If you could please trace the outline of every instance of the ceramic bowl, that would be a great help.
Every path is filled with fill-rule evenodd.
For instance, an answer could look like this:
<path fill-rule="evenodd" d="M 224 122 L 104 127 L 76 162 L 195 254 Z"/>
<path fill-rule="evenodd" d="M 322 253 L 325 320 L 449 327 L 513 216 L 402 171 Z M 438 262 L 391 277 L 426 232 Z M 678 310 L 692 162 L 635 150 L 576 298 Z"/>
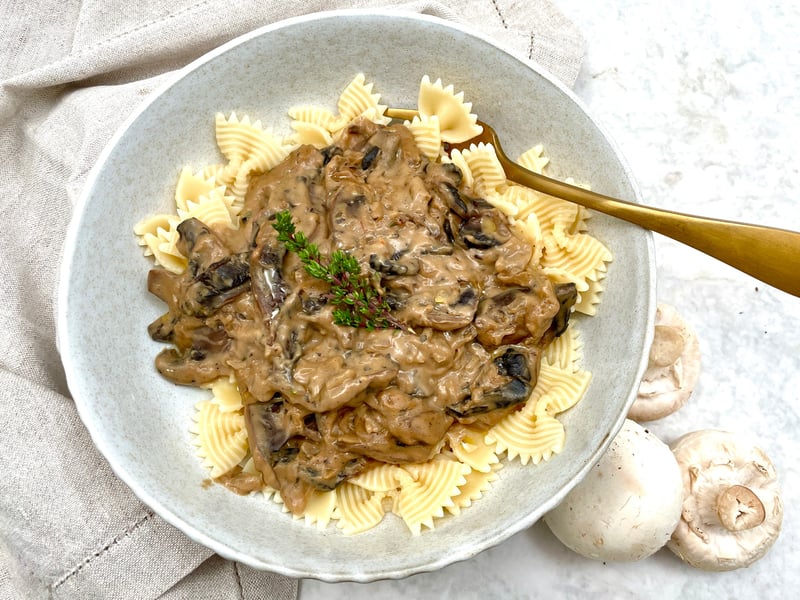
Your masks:
<path fill-rule="evenodd" d="M 436 528 L 413 537 L 393 514 L 370 532 L 348 538 L 331 524 L 324 531 L 297 521 L 259 494 L 241 498 L 220 486 L 202 485 L 209 475 L 195 454 L 188 429 L 196 402 L 208 393 L 169 384 L 156 373 L 152 360 L 162 346 L 149 339 L 146 326 L 163 312 L 163 304 L 145 290 L 149 266 L 133 233 L 134 224 L 150 213 L 172 211 L 174 188 L 181 166 L 219 163 L 213 126 L 215 112 L 246 114 L 289 134 L 287 108 L 310 102 L 334 109 L 338 94 L 357 72 L 364 73 L 382 95 L 382 104 L 414 107 L 419 83 L 425 73 L 463 90 L 481 119 L 495 126 L 511 156 L 536 143 L 544 143 L 555 177 L 572 176 L 603 193 L 637 201 L 637 190 L 618 150 L 571 92 L 538 67 L 459 25 L 427 16 L 394 12 L 339 11 L 312 15 L 267 26 L 229 42 L 189 65 L 131 116 L 109 144 L 89 178 L 68 235 L 61 274 L 58 319 L 59 346 L 76 406 L 94 441 L 120 479 L 161 517 L 219 554 L 259 568 L 293 576 L 335 581 L 368 581 L 434 570 L 477 554 L 534 523 L 583 477 L 621 426 L 645 366 L 654 310 L 654 266 L 651 236 L 639 228 L 599 215 L 591 219 L 592 232 L 614 252 L 597 316 L 576 319 L 584 340 L 584 367 L 594 374 L 585 399 L 560 418 L 568 432 L 564 450 L 537 466 L 509 463 L 492 489 L 459 516 L 440 519 Z"/>

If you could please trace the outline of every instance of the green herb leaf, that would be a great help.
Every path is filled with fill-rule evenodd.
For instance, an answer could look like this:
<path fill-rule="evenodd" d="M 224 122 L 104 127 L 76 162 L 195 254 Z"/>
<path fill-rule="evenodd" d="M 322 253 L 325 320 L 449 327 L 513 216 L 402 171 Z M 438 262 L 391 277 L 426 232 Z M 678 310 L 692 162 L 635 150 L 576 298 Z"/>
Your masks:
<path fill-rule="evenodd" d="M 389 303 L 373 286 L 370 278 L 362 273 L 357 259 L 348 253 L 340 250 L 332 251 L 328 264 L 323 262 L 317 245 L 310 242 L 305 234 L 297 231 L 289 210 L 277 212 L 275 221 L 272 225 L 278 234 L 278 241 L 284 244 L 287 250 L 297 254 L 306 272 L 313 277 L 328 282 L 331 286 L 329 300 L 336 308 L 332 311 L 333 323 L 353 327 L 363 327 L 369 329 L 394 327 L 400 329 L 407 329 L 391 315 Z"/>

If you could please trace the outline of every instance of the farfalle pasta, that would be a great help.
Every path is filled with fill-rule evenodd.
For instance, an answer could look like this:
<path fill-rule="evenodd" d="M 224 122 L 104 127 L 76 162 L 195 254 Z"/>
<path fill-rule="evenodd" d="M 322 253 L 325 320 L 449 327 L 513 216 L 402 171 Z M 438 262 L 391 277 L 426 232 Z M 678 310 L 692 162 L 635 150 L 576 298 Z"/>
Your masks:
<path fill-rule="evenodd" d="M 434 529 L 434 519 L 443 517 L 445 509 L 455 505 L 453 498 L 460 494 L 460 488 L 468 482 L 465 477 L 470 471 L 470 467 L 457 460 L 441 457 L 419 465 L 408 465 L 407 469 L 413 476 L 399 491 L 393 511 L 401 517 L 414 535 L 419 535 L 423 526 Z"/>
<path fill-rule="evenodd" d="M 332 516 L 337 520 L 337 527 L 348 535 L 352 535 L 364 532 L 374 527 L 381 522 L 386 512 L 382 505 L 387 493 L 371 491 L 359 486 L 346 482 L 335 489 L 336 505 Z"/>
<path fill-rule="evenodd" d="M 372 82 L 367 83 L 363 74 L 358 74 L 343 91 L 340 96 L 337 105 L 339 116 L 339 122 L 343 124 L 361 116 L 368 115 L 374 120 L 384 123 L 390 121 L 383 116 L 386 106 L 379 104 L 380 94 L 372 92 L 374 86 Z"/>
<path fill-rule="evenodd" d="M 196 405 L 195 422 L 190 431 L 196 435 L 195 440 L 198 448 L 197 453 L 203 460 L 203 465 L 210 469 L 210 476 L 214 478 L 225 474 L 246 459 L 248 448 L 248 443 L 244 419 L 240 412 L 224 412 L 220 410 L 219 405 L 212 400 L 200 402 Z"/>
<path fill-rule="evenodd" d="M 412 536 L 434 527 L 441 518 L 455 518 L 490 491 L 507 460 L 536 464 L 560 452 L 569 434 L 558 417 L 583 398 L 592 376 L 581 368 L 582 344 L 578 329 L 571 325 L 544 346 L 535 384 L 500 420 L 487 426 L 461 405 L 452 410 L 468 417 L 453 423 L 439 439 L 426 441 L 434 453 L 421 460 L 395 462 L 374 460 L 350 473 L 359 457 L 348 453 L 336 477 L 306 494 L 302 512 L 289 507 L 282 492 L 263 480 L 263 457 L 253 448 L 247 426 L 255 392 L 252 385 L 242 386 L 246 361 L 236 357 L 239 370 L 207 379 L 210 399 L 197 404 L 190 430 L 199 456 L 210 477 L 240 491 L 253 489 L 310 527 L 336 527 L 343 535 L 357 535 L 379 525 L 388 512 L 402 519 Z M 306 104 L 288 108 L 290 132 L 283 138 L 248 115 L 216 114 L 214 124 L 221 163 L 181 169 L 176 185 L 174 213 L 149 216 L 134 228 L 145 254 L 172 276 L 156 276 L 156 288 L 167 288 L 189 269 L 190 239 L 214 246 L 215 232 L 251 227 L 252 207 L 245 209 L 245 197 L 259 175 L 281 169 L 286 157 L 308 146 L 322 151 L 327 162 L 341 160 L 330 149 L 347 125 L 366 119 L 381 126 L 389 122 L 374 86 L 360 73 L 341 91 L 335 110 Z M 589 214 L 585 209 L 508 182 L 491 145 L 480 144 L 463 151 L 442 152 L 444 142 L 463 142 L 482 131 L 463 93 L 425 76 L 419 85 L 418 116 L 404 124 L 421 155 L 505 216 L 509 234 L 524 241 L 526 250 L 513 253 L 517 270 L 541 270 L 554 283 L 574 284 L 577 294 L 574 310 L 591 316 L 601 299 L 602 281 L 612 254 L 586 230 Z M 502 373 L 525 372 L 516 353 L 465 353 L 457 346 L 437 346 L 430 342 L 442 310 L 448 319 L 458 319 L 461 306 L 477 305 L 474 289 L 442 285 L 433 295 L 433 307 L 420 307 L 430 321 L 417 325 L 422 334 L 411 332 L 401 354 L 394 355 L 388 342 L 383 353 L 415 370 L 425 365 L 438 375 L 425 385 L 456 390 L 463 382 L 446 369 L 435 371 L 435 364 L 448 365 L 458 351 L 463 367 L 475 370 L 494 363 Z M 268 252 L 228 254 L 221 247 L 209 254 L 223 269 L 196 281 L 213 291 L 212 283 L 222 289 L 223 303 L 236 303 L 241 286 L 266 286 L 267 291 L 286 293 Z M 376 381 L 368 371 L 357 375 L 342 370 L 346 363 L 343 353 L 325 365 L 300 355 L 292 360 L 297 379 L 313 380 L 321 392 L 351 382 L 365 393 Z M 417 404 L 414 396 L 400 387 L 374 398 L 402 414 L 413 414 L 424 421 L 437 420 L 432 407 Z M 386 261 L 370 258 L 370 267 L 384 273 L 404 273 L 419 267 L 412 261 L 405 262 L 395 240 L 374 240 L 374 248 L 397 246 Z M 311 433 L 304 443 L 317 444 L 324 428 L 334 426 L 318 418 L 310 430 L 305 423 L 309 414 L 291 410 L 280 417 Z M 465 220 L 458 233 L 484 253 L 495 243 L 485 229 Z M 364 188 L 336 187 L 336 199 L 343 194 L 343 210 L 355 214 L 362 210 Z M 540 174 L 549 162 L 539 144 L 518 157 L 521 165 Z M 412 215 L 424 211 L 431 194 L 418 182 L 412 182 L 408 209 Z M 209 327 L 195 351 L 200 359 L 223 342 L 220 332 Z M 411 448 L 415 429 L 399 421 L 391 423 L 391 435 Z M 200 315 L 216 309 L 217 298 L 201 295 L 193 299 Z M 230 311 L 221 326 L 245 319 L 252 306 L 243 304 L 239 311 Z M 358 165 L 364 170 L 385 159 L 375 152 L 365 152 Z M 263 314 L 277 310 L 264 295 L 254 298 Z M 312 290 L 296 299 L 314 311 Z M 262 280 L 241 275 L 257 264 Z M 297 332 L 275 331 L 290 344 Z M 398 368 L 392 361 L 379 363 L 390 373 Z M 289 461 L 299 447 L 287 447 L 284 459 Z M 156 322 L 151 328 L 157 334 L 170 323 Z M 312 212 L 303 226 L 319 223 Z M 192 270 L 203 268 L 194 256 Z M 334 424 L 340 431 L 348 428 L 345 422 Z M 302 179 L 302 161 L 294 166 Z"/>
<path fill-rule="evenodd" d="M 459 493 L 452 497 L 452 502 L 445 507 L 448 513 L 455 516 L 459 515 L 462 509 L 470 507 L 472 503 L 483 497 L 484 493 L 490 490 L 492 483 L 498 479 L 498 472 L 502 467 L 502 463 L 497 462 L 495 466 L 487 471 L 472 470 L 464 476 L 466 482 L 459 486 Z"/>
<path fill-rule="evenodd" d="M 530 461 L 535 465 L 561 451 L 565 441 L 566 434 L 563 426 L 559 420 L 546 414 L 537 414 L 533 412 L 522 410 L 514 413 L 490 430 L 487 434 L 487 440 L 496 445 L 498 452 L 505 452 L 511 460 L 518 458 L 522 464 L 527 465 Z"/>
<path fill-rule="evenodd" d="M 404 123 L 410 130 L 418 147 L 430 160 L 436 160 L 440 155 L 442 143 L 441 131 L 438 115 L 432 115 L 430 116 L 416 116 L 410 121 Z"/>
<path fill-rule="evenodd" d="M 464 101 L 464 92 L 455 93 L 453 85 L 444 86 L 439 78 L 433 83 L 426 74 L 421 80 L 418 98 L 418 112 L 423 117 L 437 116 L 439 122 L 441 139 L 446 142 L 455 143 L 463 142 L 482 133 L 482 127 L 477 124 L 477 116 L 471 112 L 472 104 Z"/>

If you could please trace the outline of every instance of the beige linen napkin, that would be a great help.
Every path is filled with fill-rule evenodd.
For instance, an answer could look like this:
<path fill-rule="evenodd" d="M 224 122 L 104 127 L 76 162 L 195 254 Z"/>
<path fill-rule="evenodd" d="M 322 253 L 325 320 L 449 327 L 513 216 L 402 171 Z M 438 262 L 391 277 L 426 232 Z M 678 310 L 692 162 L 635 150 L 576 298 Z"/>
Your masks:
<path fill-rule="evenodd" d="M 297 581 L 220 558 L 159 518 L 116 478 L 92 444 L 70 398 L 55 342 L 54 308 L 57 273 L 65 231 L 88 171 L 117 127 L 150 92 L 188 62 L 233 37 L 282 18 L 335 7 L 386 6 L 387 2 L 223 0 L 85 0 L 76 3 L 57 0 L 4 1 L 0 9 L 0 410 L 0 598 L 164 598 L 289 599 L 297 596 Z M 462 21 L 538 62 L 570 85 L 576 78 L 584 50 L 580 33 L 547 1 L 474 0 L 447 4 L 420 1 L 399 7 Z"/>

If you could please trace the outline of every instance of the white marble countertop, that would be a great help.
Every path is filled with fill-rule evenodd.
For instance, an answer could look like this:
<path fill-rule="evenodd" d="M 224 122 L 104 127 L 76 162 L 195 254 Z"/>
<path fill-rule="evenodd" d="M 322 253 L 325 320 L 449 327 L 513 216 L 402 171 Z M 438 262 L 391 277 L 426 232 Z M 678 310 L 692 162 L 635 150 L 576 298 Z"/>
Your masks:
<path fill-rule="evenodd" d="M 581 28 L 587 39 L 587 56 L 575 90 L 625 154 L 647 203 L 675 210 L 800 230 L 800 209 L 795 195 L 800 188 L 800 173 L 796 157 L 800 129 L 800 5 L 795 3 L 706 0 L 641 1 L 631 0 L 555 0 L 560 9 Z M 800 471 L 796 460 L 800 453 L 800 299 L 773 289 L 698 252 L 656 235 L 659 299 L 676 307 L 694 326 L 700 339 L 703 368 L 696 392 L 679 412 L 647 426 L 667 443 L 692 429 L 717 428 L 755 435 L 776 465 L 782 485 L 785 511 L 782 534 L 767 556 L 749 568 L 725 573 L 706 573 L 686 566 L 665 549 L 638 563 L 605 564 L 582 558 L 563 547 L 542 522 L 467 561 L 398 581 L 329 584 L 310 580 L 301 581 L 300 599 L 479 598 L 761 598 L 792 598 L 800 586 Z"/>

